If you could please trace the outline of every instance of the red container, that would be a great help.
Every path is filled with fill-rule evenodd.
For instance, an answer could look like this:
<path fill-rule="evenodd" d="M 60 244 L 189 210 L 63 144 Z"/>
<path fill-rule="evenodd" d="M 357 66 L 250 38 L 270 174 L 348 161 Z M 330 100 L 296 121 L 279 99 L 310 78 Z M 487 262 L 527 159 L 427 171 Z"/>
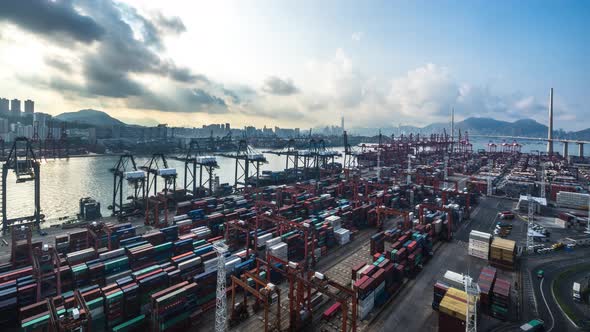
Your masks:
<path fill-rule="evenodd" d="M 403 243 L 399 241 L 398 241 L 394 243 L 393 243 L 391 247 L 392 251 L 394 249 L 400 250 L 399 249 L 402 247 Z"/>
<path fill-rule="evenodd" d="M 357 289 L 371 277 L 368 276 L 362 276 L 362 277 L 355 281 L 355 283 L 353 285 L 354 288 Z"/>
<path fill-rule="evenodd" d="M 376 272 L 377 268 L 376 266 L 372 265 L 371 265 L 361 274 L 365 275 L 370 276 Z"/>
<path fill-rule="evenodd" d="M 416 241 L 412 241 L 408 246 L 407 248 L 410 253 L 412 253 L 416 250 L 417 246 L 417 242 Z"/>
<path fill-rule="evenodd" d="M 323 313 L 323 319 L 328 320 L 332 318 L 340 309 L 341 305 L 339 302 L 337 302 L 334 304 L 328 309 Z"/>
<path fill-rule="evenodd" d="M 385 279 L 385 273 L 384 269 L 377 269 L 377 271 L 371 276 L 374 278 L 376 286 L 377 286 L 382 283 Z"/>
<path fill-rule="evenodd" d="M 409 239 L 408 235 L 403 235 L 405 236 L 401 236 L 398 240 L 398 242 L 400 242 L 403 246 L 403 243 L 407 242 L 408 238 Z"/>
<path fill-rule="evenodd" d="M 385 266 L 386 266 L 390 263 L 390 259 L 386 259 L 388 258 L 385 259 L 380 263 L 377 265 L 379 268 L 385 268 Z"/>
<path fill-rule="evenodd" d="M 439 311 L 439 327 L 438 332 L 460 332 L 465 331 L 465 322 L 455 317 L 450 316 L 444 313 Z"/>
<path fill-rule="evenodd" d="M 366 266 L 366 263 L 362 262 L 358 264 L 354 266 L 353 266 L 351 274 L 351 278 L 352 280 L 356 280 L 357 273 L 365 266 Z"/>

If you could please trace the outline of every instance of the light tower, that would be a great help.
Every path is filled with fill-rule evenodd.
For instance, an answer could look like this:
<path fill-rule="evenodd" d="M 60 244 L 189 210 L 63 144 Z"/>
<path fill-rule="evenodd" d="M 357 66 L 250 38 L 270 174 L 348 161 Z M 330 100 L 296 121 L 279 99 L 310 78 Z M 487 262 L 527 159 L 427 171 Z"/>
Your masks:
<path fill-rule="evenodd" d="M 473 281 L 469 275 L 464 275 L 464 283 L 466 295 L 467 302 L 466 311 L 466 332 L 477 332 L 477 304 L 480 291 L 479 285 Z"/>
<path fill-rule="evenodd" d="M 449 158 L 450 157 L 446 156 L 444 158 L 444 185 L 443 189 L 445 189 L 447 188 L 448 176 L 448 164 Z"/>
<path fill-rule="evenodd" d="M 553 88 L 551 88 L 550 91 L 549 112 L 548 136 L 547 151 L 548 154 L 551 155 L 553 154 Z"/>
<path fill-rule="evenodd" d="M 590 234 L 590 196 L 589 196 L 588 213 L 589 213 L 588 216 L 587 227 L 585 232 L 586 234 Z M 590 186 L 589 188 L 589 193 L 590 191 Z"/>
<path fill-rule="evenodd" d="M 217 277 L 216 300 L 215 325 L 215 332 L 223 332 L 227 331 L 227 319 L 226 296 L 226 278 L 225 255 L 228 249 L 227 245 L 222 240 L 213 243 L 213 248 L 218 255 L 217 268 Z"/>
<path fill-rule="evenodd" d="M 378 180 L 381 180 L 381 159 L 380 161 L 381 155 L 381 148 L 379 147 L 377 155 L 377 172 Z"/>
<path fill-rule="evenodd" d="M 487 196 L 492 196 L 492 179 L 491 177 L 487 177 Z"/>
<path fill-rule="evenodd" d="M 544 163 L 542 163 L 542 167 L 541 182 L 541 190 L 540 197 L 542 198 L 546 198 L 546 185 L 545 181 L 546 171 L 546 164 Z"/>
<path fill-rule="evenodd" d="M 533 250 L 534 240 L 532 232 L 531 233 L 534 214 L 534 202 L 530 193 L 527 195 L 528 211 L 527 232 L 526 246 L 527 250 L 529 253 Z"/>
<path fill-rule="evenodd" d="M 408 154 L 408 160 L 407 175 L 406 184 L 409 185 L 411 184 L 411 159 L 412 155 L 410 154 Z"/>

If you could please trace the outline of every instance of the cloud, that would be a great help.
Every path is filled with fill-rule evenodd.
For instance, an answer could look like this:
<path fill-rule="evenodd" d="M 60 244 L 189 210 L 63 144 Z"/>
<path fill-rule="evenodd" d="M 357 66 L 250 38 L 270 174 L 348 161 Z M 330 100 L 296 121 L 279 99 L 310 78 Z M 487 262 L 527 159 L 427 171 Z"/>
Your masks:
<path fill-rule="evenodd" d="M 362 32 L 355 32 L 351 35 L 351 39 L 356 42 L 360 42 L 361 38 L 362 40 L 363 34 Z"/>
<path fill-rule="evenodd" d="M 405 116 L 412 117 L 439 116 L 443 114 L 448 114 L 458 95 L 458 85 L 451 77 L 448 69 L 431 64 L 410 71 L 404 76 L 393 80 L 391 86 L 391 90 L 388 96 L 389 103 Z"/>
<path fill-rule="evenodd" d="M 25 77 L 28 82 L 54 90 L 68 98 L 76 94 L 84 98 L 107 97 L 100 102 L 126 106 L 131 108 L 154 109 L 173 112 L 224 112 L 228 111 L 226 101 L 217 95 L 224 96 L 205 75 L 197 73 L 162 56 L 165 52 L 164 35 L 172 33 L 176 34 L 187 30 L 179 17 L 165 17 L 161 12 L 153 12 L 149 17 L 142 14 L 134 7 L 111 0 L 96 1 L 92 0 L 64 0 L 53 3 L 49 1 L 24 1 L 23 3 L 35 6 L 26 10 L 19 3 L 3 2 L 0 6 L 10 10 L 0 13 L 0 18 L 10 18 L 11 22 L 23 28 L 39 34 L 53 36 L 52 29 L 62 34 L 70 34 L 74 38 L 84 41 L 97 40 L 91 48 L 84 45 L 68 45 L 68 48 L 80 62 L 79 66 L 74 66 L 55 55 L 46 55 L 45 60 L 46 65 L 58 70 L 58 74 L 48 77 Z M 42 19 L 52 27 L 47 29 L 31 24 L 29 14 L 36 11 L 50 15 Z M 100 33 L 90 34 L 84 31 L 95 31 L 89 28 L 95 25 L 100 28 Z M 147 83 L 155 80 L 160 84 L 148 87 Z M 89 26 L 77 28 L 74 23 Z M 54 24 L 51 20 L 61 21 Z"/>
<path fill-rule="evenodd" d="M 299 89 L 296 87 L 291 79 L 286 79 L 284 80 L 280 78 L 275 76 L 271 76 L 266 79 L 262 87 L 262 91 L 273 95 L 286 96 L 295 94 L 299 92 Z"/>
<path fill-rule="evenodd" d="M 75 7 L 73 1 L 69 0 L 58 1 L 36 0 L 4 0 L 0 2 L 0 21 L 7 21 L 18 25 L 24 29 L 44 36 L 61 38 L 67 37 L 80 42 L 89 43 L 99 40 L 104 36 L 105 31 L 103 27 L 96 22 L 93 18 L 81 14 Z"/>
<path fill-rule="evenodd" d="M 163 32 L 168 33 L 172 33 L 179 34 L 186 31 L 186 27 L 180 18 L 175 16 L 173 17 L 165 17 L 162 13 L 158 12 L 155 15 L 155 20 L 157 25 Z"/>
<path fill-rule="evenodd" d="M 46 56 L 44 60 L 47 65 L 51 67 L 59 70 L 66 73 L 71 73 L 72 71 L 72 66 L 66 61 L 60 58 L 51 56 Z"/>
<path fill-rule="evenodd" d="M 326 61 L 312 61 L 307 64 L 306 72 L 308 77 L 313 77 L 312 82 L 306 82 L 310 87 L 309 103 L 316 105 L 331 105 L 335 108 L 353 108 L 359 106 L 363 98 L 364 89 L 363 89 L 366 79 L 354 65 L 351 58 L 341 49 L 337 49 L 334 57 Z"/>

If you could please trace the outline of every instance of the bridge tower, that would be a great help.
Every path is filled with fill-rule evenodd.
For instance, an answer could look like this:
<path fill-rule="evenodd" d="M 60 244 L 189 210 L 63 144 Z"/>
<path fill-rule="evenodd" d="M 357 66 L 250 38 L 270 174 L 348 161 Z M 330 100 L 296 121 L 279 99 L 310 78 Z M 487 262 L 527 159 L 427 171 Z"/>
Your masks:
<path fill-rule="evenodd" d="M 550 89 L 549 111 L 548 135 L 547 152 L 550 155 L 554 154 L 553 153 L 553 88 Z"/>

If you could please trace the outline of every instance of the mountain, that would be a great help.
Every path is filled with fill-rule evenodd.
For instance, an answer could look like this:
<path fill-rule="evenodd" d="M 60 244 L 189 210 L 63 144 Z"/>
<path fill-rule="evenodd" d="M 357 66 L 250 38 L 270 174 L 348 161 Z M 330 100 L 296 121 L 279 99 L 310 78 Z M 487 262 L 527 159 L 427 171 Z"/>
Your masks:
<path fill-rule="evenodd" d="M 567 136 L 569 139 L 578 140 L 586 140 L 584 141 L 590 140 L 590 128 L 582 130 L 579 131 L 573 132 L 568 133 Z"/>
<path fill-rule="evenodd" d="M 516 136 L 542 137 L 546 137 L 548 127 L 531 119 L 523 119 L 512 122 L 502 121 L 489 118 L 471 117 L 455 123 L 455 131 L 461 130 L 463 133 L 467 130 L 470 134 L 489 135 Z M 398 134 L 405 133 L 419 133 L 423 134 L 440 133 L 444 128 L 450 135 L 450 123 L 433 123 L 423 127 L 406 126 L 398 127 L 381 128 L 381 132 L 385 135 L 392 133 Z M 355 128 L 350 131 L 354 134 L 374 135 L 380 130 L 375 128 Z M 590 135 L 590 130 L 586 133 Z M 580 133 L 581 136 L 585 133 Z"/>
<path fill-rule="evenodd" d="M 471 117 L 457 123 L 455 127 L 464 131 L 468 131 L 472 134 L 489 135 L 521 136 L 540 137 L 546 137 L 548 128 L 544 125 L 539 123 L 531 119 L 523 119 L 512 122 L 502 121 L 489 118 L 479 118 Z"/>
<path fill-rule="evenodd" d="M 110 116 L 104 112 L 96 110 L 90 109 L 86 109 L 75 112 L 69 112 L 60 114 L 55 117 L 60 120 L 69 122 L 73 122 L 98 126 L 107 126 L 105 127 L 116 125 L 126 125 L 123 122 Z"/>

